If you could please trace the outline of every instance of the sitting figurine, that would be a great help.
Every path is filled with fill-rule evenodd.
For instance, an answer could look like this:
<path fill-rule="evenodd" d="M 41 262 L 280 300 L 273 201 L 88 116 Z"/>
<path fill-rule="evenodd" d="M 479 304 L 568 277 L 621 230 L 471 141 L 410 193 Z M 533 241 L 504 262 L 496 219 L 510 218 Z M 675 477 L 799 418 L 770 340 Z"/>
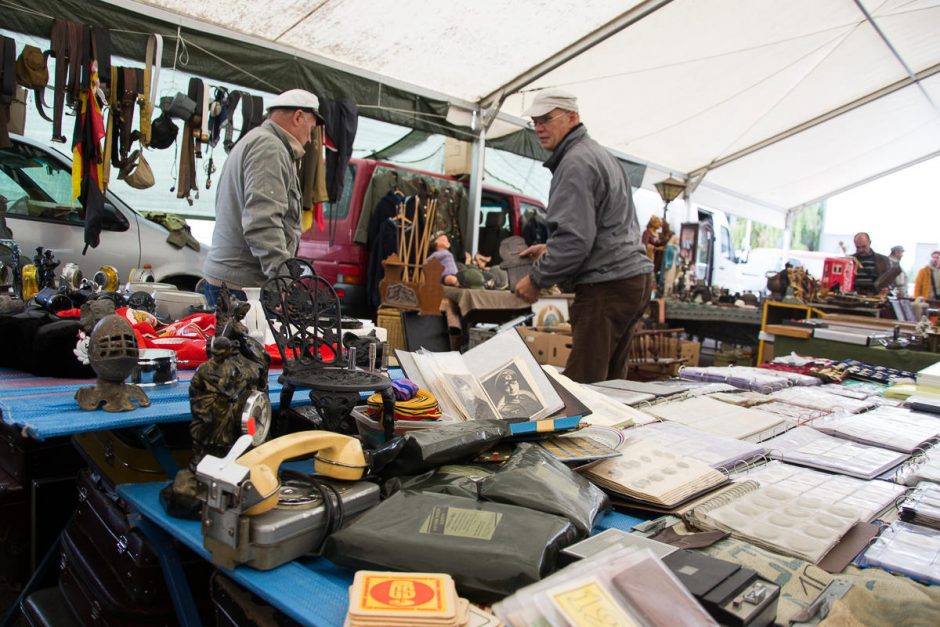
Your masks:
<path fill-rule="evenodd" d="M 442 265 L 443 269 L 441 277 L 441 282 L 446 285 L 453 286 L 458 285 L 457 268 L 456 262 L 450 248 L 451 245 L 448 237 L 444 232 L 439 232 L 435 234 L 432 244 L 433 252 L 428 255 L 428 259 L 435 259 Z"/>

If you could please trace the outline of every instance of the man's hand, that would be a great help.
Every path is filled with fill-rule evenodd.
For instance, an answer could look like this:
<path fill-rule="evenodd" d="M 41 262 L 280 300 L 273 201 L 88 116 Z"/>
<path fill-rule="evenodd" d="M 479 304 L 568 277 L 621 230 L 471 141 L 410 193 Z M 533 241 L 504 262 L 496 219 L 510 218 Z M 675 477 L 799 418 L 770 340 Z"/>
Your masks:
<path fill-rule="evenodd" d="M 539 259 L 547 250 L 547 244 L 542 243 L 532 245 L 519 253 L 518 256 L 523 257 L 532 257 L 533 262 Z"/>
<path fill-rule="evenodd" d="M 527 275 L 517 282 L 514 292 L 516 296 L 530 303 L 533 303 L 537 301 L 539 297 L 539 288 L 533 284 L 529 275 Z"/>

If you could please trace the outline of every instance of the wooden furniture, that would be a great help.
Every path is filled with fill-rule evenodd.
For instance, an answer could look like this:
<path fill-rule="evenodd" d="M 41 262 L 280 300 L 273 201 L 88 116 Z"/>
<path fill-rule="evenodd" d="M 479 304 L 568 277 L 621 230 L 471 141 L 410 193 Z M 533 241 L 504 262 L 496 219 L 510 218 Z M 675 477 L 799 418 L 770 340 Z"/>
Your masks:
<path fill-rule="evenodd" d="M 640 329 L 635 332 L 628 355 L 628 378 L 645 379 L 647 380 L 677 375 L 680 366 L 685 363 L 686 358 L 681 355 L 681 335 L 685 332 L 680 327 L 670 329 Z"/>

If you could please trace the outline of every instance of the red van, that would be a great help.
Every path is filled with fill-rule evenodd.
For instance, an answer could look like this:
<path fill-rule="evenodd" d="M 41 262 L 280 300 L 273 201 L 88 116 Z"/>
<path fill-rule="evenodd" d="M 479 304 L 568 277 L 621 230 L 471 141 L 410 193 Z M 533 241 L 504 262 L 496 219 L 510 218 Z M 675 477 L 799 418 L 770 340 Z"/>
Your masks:
<path fill-rule="evenodd" d="M 412 181 L 421 180 L 433 187 L 446 186 L 459 189 L 466 195 L 466 185 L 454 177 L 416 170 L 381 161 L 352 159 L 348 166 L 342 196 L 338 203 L 325 205 L 326 228 L 321 232 L 316 225 L 302 235 L 298 256 L 310 260 L 319 274 L 334 285 L 343 303 L 344 311 L 352 315 L 369 317 L 373 313 L 367 305 L 366 283 L 369 252 L 363 243 L 357 243 L 356 233 L 358 226 L 361 242 L 365 241 L 362 236 L 365 226 L 360 224 L 364 204 L 372 204 L 386 193 L 390 187 L 388 181 L 400 177 Z M 484 185 L 481 201 L 480 232 L 478 252 L 491 257 L 502 239 L 511 235 L 521 235 L 524 217 L 529 210 L 544 214 L 544 204 L 537 199 L 514 192 Z M 460 242 L 455 242 L 452 249 L 458 261 L 462 261 L 463 251 Z M 375 187 L 369 188 L 375 176 Z M 367 215 L 372 214 L 370 206 Z"/>

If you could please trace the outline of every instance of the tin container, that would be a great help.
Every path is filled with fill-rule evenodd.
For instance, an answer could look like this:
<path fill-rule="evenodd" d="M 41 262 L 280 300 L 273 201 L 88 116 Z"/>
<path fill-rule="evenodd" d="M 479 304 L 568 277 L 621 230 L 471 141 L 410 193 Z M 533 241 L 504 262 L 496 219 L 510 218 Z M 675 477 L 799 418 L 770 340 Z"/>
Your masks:
<path fill-rule="evenodd" d="M 175 351 L 168 349 L 140 349 L 138 361 L 130 376 L 129 382 L 144 387 L 152 387 L 176 384 L 178 380 L 177 371 L 177 357 Z"/>

